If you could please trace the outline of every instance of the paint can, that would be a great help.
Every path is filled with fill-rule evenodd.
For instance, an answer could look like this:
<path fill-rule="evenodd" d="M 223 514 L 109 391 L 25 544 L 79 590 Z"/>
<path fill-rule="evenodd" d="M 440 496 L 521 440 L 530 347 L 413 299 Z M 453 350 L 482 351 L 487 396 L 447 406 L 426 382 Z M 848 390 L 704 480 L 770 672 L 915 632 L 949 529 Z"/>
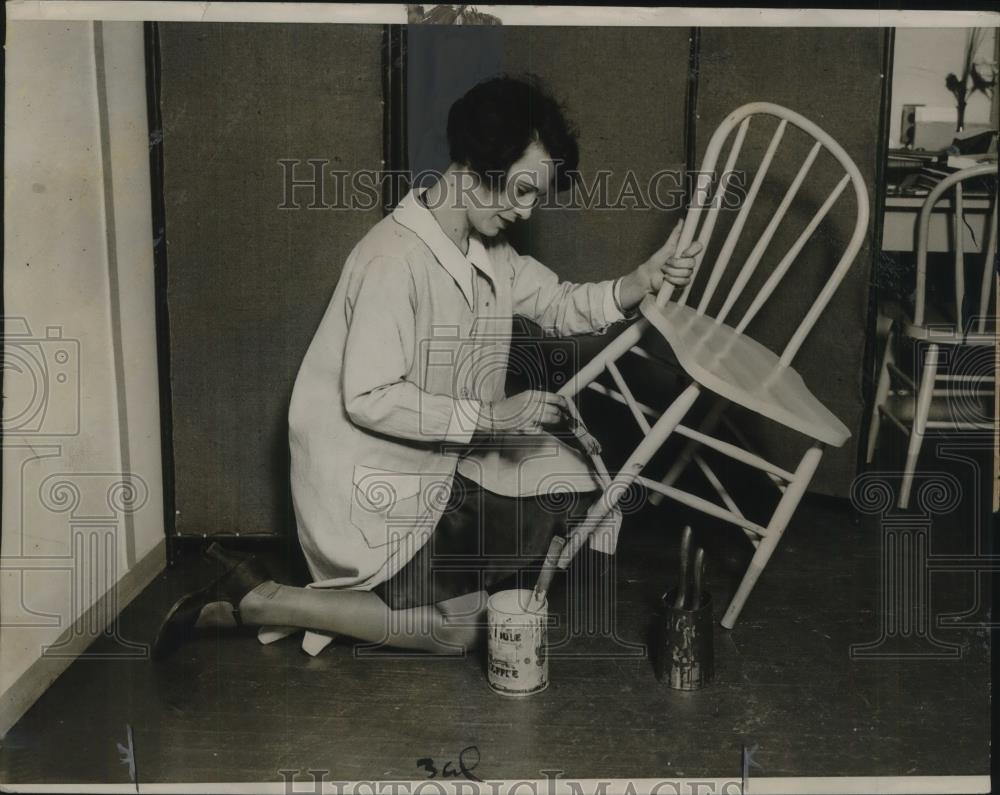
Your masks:
<path fill-rule="evenodd" d="M 487 672 L 489 685 L 494 692 L 509 696 L 524 696 L 543 691 L 548 685 L 548 668 L 546 631 L 548 600 L 539 603 L 533 600 L 532 589 L 501 590 L 490 597 L 487 604 L 488 638 Z"/>
<path fill-rule="evenodd" d="M 685 691 L 698 690 L 711 682 L 714 676 L 714 624 L 710 592 L 702 591 L 697 607 L 689 609 L 675 607 L 676 588 L 663 596 L 663 609 L 660 619 L 660 647 L 657 651 L 660 661 L 658 677 L 673 689 Z"/>

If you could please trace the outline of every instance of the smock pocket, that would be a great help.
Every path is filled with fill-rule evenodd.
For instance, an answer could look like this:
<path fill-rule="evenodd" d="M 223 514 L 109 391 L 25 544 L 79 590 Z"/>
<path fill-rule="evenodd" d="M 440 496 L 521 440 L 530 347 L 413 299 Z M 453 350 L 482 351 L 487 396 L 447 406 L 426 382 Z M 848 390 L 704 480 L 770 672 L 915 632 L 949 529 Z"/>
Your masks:
<path fill-rule="evenodd" d="M 421 499 L 421 478 L 419 474 L 402 473 L 356 464 L 353 474 L 353 495 L 351 507 L 351 521 L 362 533 L 369 546 L 374 548 L 387 545 L 392 539 L 410 535 L 418 526 L 423 524 L 421 517 L 427 513 Z"/>

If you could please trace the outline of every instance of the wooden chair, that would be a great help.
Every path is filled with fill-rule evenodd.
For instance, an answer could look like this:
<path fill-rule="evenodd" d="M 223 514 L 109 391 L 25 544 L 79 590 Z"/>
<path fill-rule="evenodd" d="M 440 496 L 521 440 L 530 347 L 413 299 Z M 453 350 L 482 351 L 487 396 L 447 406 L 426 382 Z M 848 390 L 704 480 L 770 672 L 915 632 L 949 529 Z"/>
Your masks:
<path fill-rule="evenodd" d="M 883 318 L 889 329 L 882 358 L 868 434 L 867 461 L 873 461 L 882 418 L 887 419 L 909 438 L 898 507 L 907 508 L 916 466 L 924 436 L 928 430 L 963 431 L 994 431 L 994 421 L 972 420 L 950 411 L 951 406 L 993 395 L 993 355 L 983 350 L 981 372 L 962 374 L 947 371 L 947 360 L 955 361 L 970 348 L 993 347 L 996 343 L 995 313 L 990 312 L 997 248 L 996 165 L 981 165 L 955 172 L 939 182 L 924 201 L 917 222 L 917 257 L 916 286 L 913 308 L 898 307 Z M 991 188 L 990 206 L 986 223 L 980 283 L 974 311 L 969 312 L 966 285 L 966 213 L 963 185 L 971 180 L 986 181 Z M 949 198 L 953 252 L 953 289 L 944 300 L 929 298 L 927 286 L 927 260 L 929 232 L 932 216 L 940 202 Z M 911 372 L 899 367 L 901 337 L 909 341 L 912 353 L 923 358 L 922 366 L 916 359 Z M 893 389 L 896 383 L 902 383 L 903 389 Z M 952 355 L 942 358 L 944 349 Z"/>
<path fill-rule="evenodd" d="M 653 492 L 741 528 L 755 546 L 754 556 L 721 622 L 728 629 L 734 625 L 749 594 L 766 565 L 817 468 L 825 445 L 841 446 L 851 432 L 811 394 L 791 363 L 853 262 L 864 241 L 869 219 L 869 198 L 859 170 L 839 144 L 815 124 L 794 111 L 774 104 L 759 102 L 741 106 L 726 117 L 710 139 L 677 248 L 683 252 L 695 238 L 703 244 L 692 279 L 675 301 L 667 303 L 675 289 L 667 283 L 656 298 L 648 297 L 640 307 L 642 317 L 615 339 L 559 391 L 574 399 L 587 387 L 627 405 L 644 436 L 581 525 L 573 530 L 557 564 L 564 569 L 589 534 L 636 480 Z M 850 185 L 856 217 L 851 235 L 831 272 L 779 354 L 773 352 L 749 335 L 748 327 L 785 277 L 792 276 L 808 242 Z M 752 452 L 734 424 L 738 445 L 711 436 L 730 404 L 742 406 L 813 440 L 793 470 L 787 470 Z M 646 335 L 657 335 L 667 342 L 690 381 L 664 411 L 637 401 L 617 363 L 627 355 L 653 358 L 640 344 Z M 787 249 L 778 253 L 769 275 L 753 296 L 744 292 L 818 157 L 825 151 L 837 171 L 835 186 Z M 776 508 L 765 525 L 747 518 L 699 451 L 703 446 L 764 472 L 780 490 Z M 791 136 L 806 136 L 812 145 L 775 210 L 764 209 L 756 224 L 764 227 L 741 263 L 733 259 L 763 183 L 787 133 Z M 731 179 L 753 119 L 771 126 L 768 116 L 778 122 L 729 231 L 718 246 L 712 238 L 722 208 L 734 198 Z M 685 448 L 662 482 L 641 475 L 653 455 L 675 434 L 687 439 Z M 675 487 L 674 482 L 693 459 L 721 500 L 720 504 Z M 714 403 L 697 428 L 683 424 L 699 397 L 706 393 Z M 729 269 L 738 266 L 724 299 L 715 295 Z M 715 175 L 725 143 L 733 137 L 721 175 Z M 739 319 L 730 325 L 733 308 L 748 303 Z M 596 380 L 605 372 L 610 375 L 612 387 Z M 696 284 L 700 289 L 699 300 L 692 302 Z M 822 245 L 831 246 L 827 235 Z"/>

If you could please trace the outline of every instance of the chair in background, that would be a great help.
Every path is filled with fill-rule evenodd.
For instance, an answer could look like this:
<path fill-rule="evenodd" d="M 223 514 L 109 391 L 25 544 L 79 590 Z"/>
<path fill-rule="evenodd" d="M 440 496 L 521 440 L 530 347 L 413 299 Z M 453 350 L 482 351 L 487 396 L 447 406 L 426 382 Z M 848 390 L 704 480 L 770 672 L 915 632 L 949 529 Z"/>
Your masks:
<path fill-rule="evenodd" d="M 990 383 L 995 377 L 991 348 L 996 344 L 995 313 L 991 312 L 997 242 L 996 165 L 980 165 L 958 171 L 941 180 L 930 192 L 917 219 L 917 250 L 916 289 L 912 308 L 898 308 L 884 318 L 889 330 L 882 358 L 868 435 L 867 462 L 873 461 L 882 418 L 887 419 L 909 438 L 898 507 L 907 508 L 916 466 L 924 436 L 930 430 L 971 431 L 994 431 L 996 422 L 962 416 L 962 410 L 995 393 Z M 963 186 L 973 179 L 991 186 L 991 207 L 986 221 L 978 294 L 970 296 L 966 286 L 967 256 L 965 252 L 966 226 Z M 943 296 L 929 296 L 927 277 L 928 240 L 932 214 L 949 193 L 950 201 L 953 259 L 952 289 Z M 949 372 L 949 365 L 964 359 L 978 372 Z M 908 340 L 911 356 L 901 356 L 900 343 Z M 911 359 L 914 363 L 911 373 L 897 364 Z M 970 348 L 982 348 L 980 356 L 969 358 Z M 895 390 L 897 382 L 905 388 Z"/>
<path fill-rule="evenodd" d="M 569 380 L 559 393 L 575 399 L 587 387 L 627 405 L 644 436 L 583 522 L 572 531 L 558 564 L 564 568 L 583 542 L 635 481 L 654 493 L 741 528 L 756 548 L 751 562 L 720 623 L 731 629 L 787 526 L 815 472 L 825 445 L 841 446 L 851 432 L 813 396 L 790 364 L 851 266 L 864 241 L 869 219 L 868 193 L 857 166 L 838 143 L 814 123 L 795 112 L 775 104 L 759 102 L 745 105 L 730 113 L 712 135 L 696 182 L 695 194 L 686 214 L 677 250 L 684 251 L 695 238 L 703 245 L 693 276 L 676 301 L 668 303 L 675 289 L 667 283 L 656 298 L 648 297 L 640 307 L 642 316 Z M 853 195 L 855 218 L 852 232 L 835 265 L 779 354 L 770 351 L 747 331 L 752 322 L 785 278 L 795 279 L 795 267 L 820 224 L 845 192 Z M 710 435 L 733 403 L 808 437 L 810 444 L 793 470 L 784 469 L 751 451 L 740 433 L 736 445 Z M 640 344 L 648 334 L 665 339 L 689 381 L 665 410 L 637 401 L 617 363 L 628 355 L 653 358 Z M 743 294 L 821 153 L 836 170 L 834 187 L 787 249 L 776 253 L 771 271 L 753 296 Z M 705 447 L 764 472 L 779 489 L 776 507 L 765 525 L 748 519 L 700 452 Z M 776 208 L 759 208 L 752 228 L 764 226 L 754 239 L 747 235 L 748 255 L 733 258 L 764 181 L 786 135 L 805 136 L 811 147 Z M 753 119 L 768 129 L 778 121 L 747 192 L 720 246 L 711 239 L 723 206 L 729 207 L 735 195 L 730 177 L 741 164 L 738 159 Z M 687 439 L 684 450 L 661 483 L 642 475 L 652 456 L 675 434 Z M 673 483 L 693 459 L 721 500 L 721 504 L 677 488 Z M 713 403 L 697 428 L 683 424 L 702 394 Z M 733 137 L 721 174 L 715 175 L 723 147 Z M 737 321 L 730 319 L 735 307 L 748 303 Z M 611 386 L 596 380 L 607 372 Z M 780 157 L 787 163 L 790 156 L 784 148 Z M 820 243 L 829 250 L 829 234 Z M 700 295 L 694 304 L 696 284 Z"/>

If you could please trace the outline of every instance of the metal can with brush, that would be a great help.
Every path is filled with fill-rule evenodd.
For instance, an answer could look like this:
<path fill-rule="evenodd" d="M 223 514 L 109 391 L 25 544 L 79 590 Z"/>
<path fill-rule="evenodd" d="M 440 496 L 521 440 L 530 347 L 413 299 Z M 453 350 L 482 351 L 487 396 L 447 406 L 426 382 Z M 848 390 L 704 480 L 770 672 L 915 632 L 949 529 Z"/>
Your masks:
<path fill-rule="evenodd" d="M 710 683 L 714 677 L 714 625 L 711 596 L 703 587 L 704 571 L 704 551 L 701 547 L 695 551 L 693 565 L 690 564 L 692 539 L 691 527 L 686 527 L 682 535 L 679 586 L 663 594 L 656 653 L 656 673 L 659 680 L 664 681 L 673 689 L 685 691 L 698 690 Z"/>

